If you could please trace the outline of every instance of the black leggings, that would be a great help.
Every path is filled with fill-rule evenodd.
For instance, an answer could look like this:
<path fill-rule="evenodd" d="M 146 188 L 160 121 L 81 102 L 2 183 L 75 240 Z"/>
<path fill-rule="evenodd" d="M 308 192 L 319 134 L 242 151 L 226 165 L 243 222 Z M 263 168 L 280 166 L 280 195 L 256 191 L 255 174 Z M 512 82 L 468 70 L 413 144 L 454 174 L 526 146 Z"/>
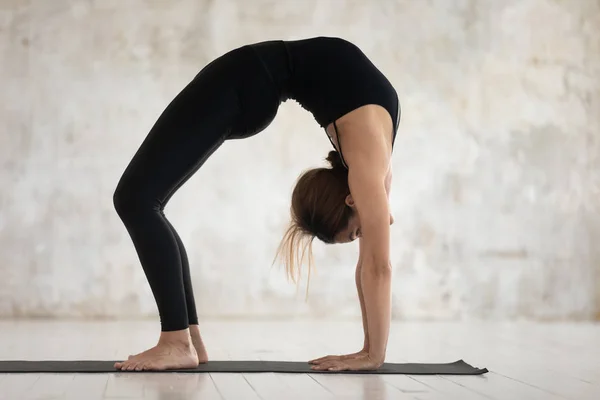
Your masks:
<path fill-rule="evenodd" d="M 125 170 L 114 193 L 114 205 L 132 240 L 157 304 L 163 331 L 181 330 L 198 323 L 187 255 L 183 244 L 176 231 L 165 216 L 164 209 L 170 198 L 200 167 L 215 150 L 228 139 L 252 136 L 268 126 L 276 114 L 279 105 L 277 89 L 254 50 L 246 46 L 230 52 L 212 62 L 201 71 L 168 106 L 159 118 Z"/>

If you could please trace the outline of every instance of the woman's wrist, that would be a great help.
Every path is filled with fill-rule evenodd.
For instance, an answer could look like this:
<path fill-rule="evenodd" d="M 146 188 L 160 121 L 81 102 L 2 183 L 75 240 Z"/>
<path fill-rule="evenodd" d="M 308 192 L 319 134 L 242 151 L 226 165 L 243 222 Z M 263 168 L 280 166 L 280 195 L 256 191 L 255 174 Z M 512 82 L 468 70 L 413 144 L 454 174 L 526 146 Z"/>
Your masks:
<path fill-rule="evenodd" d="M 379 366 L 383 365 L 385 361 L 385 353 L 380 354 L 376 354 L 369 352 L 367 352 L 368 358 Z"/>

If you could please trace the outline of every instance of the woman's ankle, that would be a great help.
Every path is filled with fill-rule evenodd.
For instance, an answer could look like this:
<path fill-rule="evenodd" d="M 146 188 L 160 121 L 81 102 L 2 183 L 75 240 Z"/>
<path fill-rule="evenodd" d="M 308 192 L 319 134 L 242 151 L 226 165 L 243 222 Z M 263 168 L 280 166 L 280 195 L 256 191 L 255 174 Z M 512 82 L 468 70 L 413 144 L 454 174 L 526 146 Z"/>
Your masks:
<path fill-rule="evenodd" d="M 186 329 L 174 331 L 162 331 L 159 340 L 159 344 L 182 345 L 191 345 L 192 343 L 190 332 L 190 328 L 186 328 Z"/>

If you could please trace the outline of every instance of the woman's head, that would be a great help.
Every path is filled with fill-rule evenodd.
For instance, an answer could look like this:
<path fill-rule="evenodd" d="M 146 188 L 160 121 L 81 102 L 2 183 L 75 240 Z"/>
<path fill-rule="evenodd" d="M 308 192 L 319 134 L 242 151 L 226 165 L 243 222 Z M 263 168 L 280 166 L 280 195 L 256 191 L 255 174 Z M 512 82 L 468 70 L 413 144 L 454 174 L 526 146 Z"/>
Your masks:
<path fill-rule="evenodd" d="M 343 165 L 338 152 L 332 150 L 326 159 L 330 164 L 331 168 L 317 168 L 306 171 L 299 177 L 292 194 L 291 211 L 292 222 L 285 234 L 278 251 L 283 258 L 289 277 L 295 281 L 300 272 L 299 268 L 308 250 L 309 264 L 309 269 L 312 263 L 312 242 L 315 237 L 327 244 L 350 242 L 360 235 L 360 226 L 348 185 L 348 171 Z"/>

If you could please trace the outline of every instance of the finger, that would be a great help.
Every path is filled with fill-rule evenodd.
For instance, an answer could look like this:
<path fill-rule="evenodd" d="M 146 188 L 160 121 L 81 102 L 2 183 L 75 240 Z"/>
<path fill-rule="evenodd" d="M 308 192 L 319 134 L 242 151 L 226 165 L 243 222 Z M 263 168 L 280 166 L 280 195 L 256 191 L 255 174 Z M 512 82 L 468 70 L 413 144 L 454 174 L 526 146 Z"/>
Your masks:
<path fill-rule="evenodd" d="M 333 361 L 327 361 L 317 365 L 317 366 L 319 369 L 320 370 L 326 370 L 332 367 L 339 365 L 339 361 L 335 361 L 331 360 Z"/>
<path fill-rule="evenodd" d="M 339 361 L 337 362 L 331 363 L 327 365 L 327 370 L 330 371 L 339 371 L 344 370 L 349 368 L 347 364 L 343 362 Z"/>
<path fill-rule="evenodd" d="M 317 367 L 315 368 L 311 368 L 312 370 L 320 372 L 328 372 L 333 371 L 332 367 L 327 368 L 323 367 Z"/>
<path fill-rule="evenodd" d="M 317 364 L 312 366 L 311 369 L 321 371 L 326 370 L 331 367 L 335 365 L 331 362 L 323 362 L 325 363 Z"/>
<path fill-rule="evenodd" d="M 338 356 L 330 355 L 328 356 L 327 356 L 316 359 L 309 361 L 309 363 L 314 364 L 318 364 L 326 361 L 335 360 L 341 358 Z"/>

